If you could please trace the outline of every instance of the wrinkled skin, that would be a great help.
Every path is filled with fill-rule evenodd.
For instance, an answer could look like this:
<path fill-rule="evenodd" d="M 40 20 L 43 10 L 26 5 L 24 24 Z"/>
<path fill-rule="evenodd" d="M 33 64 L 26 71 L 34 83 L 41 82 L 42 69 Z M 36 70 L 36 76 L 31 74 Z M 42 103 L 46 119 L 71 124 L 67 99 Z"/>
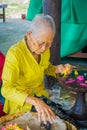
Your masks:
<path fill-rule="evenodd" d="M 56 115 L 54 113 L 48 105 L 45 104 L 47 103 L 44 103 L 41 99 L 34 97 L 30 96 L 26 98 L 26 103 L 29 103 L 35 106 L 35 108 L 38 114 L 38 120 L 39 122 L 43 121 L 45 125 L 47 122 L 48 120 L 52 125 L 53 120 L 57 119 L 56 118 Z"/>

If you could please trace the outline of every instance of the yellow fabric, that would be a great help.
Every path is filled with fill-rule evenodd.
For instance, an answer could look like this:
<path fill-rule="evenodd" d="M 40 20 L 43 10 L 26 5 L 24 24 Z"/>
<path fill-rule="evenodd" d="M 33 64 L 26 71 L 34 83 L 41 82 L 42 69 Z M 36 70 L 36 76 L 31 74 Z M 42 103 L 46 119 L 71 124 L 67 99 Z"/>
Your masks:
<path fill-rule="evenodd" d="M 50 56 L 50 51 L 48 50 L 41 54 L 41 60 L 39 64 L 37 62 L 34 58 L 30 52 L 27 47 L 24 38 L 23 40 L 12 46 L 8 51 L 6 57 L 6 59 L 3 71 L 2 77 L 3 81 L 2 90 L 1 89 L 2 94 L 5 98 L 4 111 L 5 112 L 9 114 L 20 112 L 25 112 L 30 110 L 32 106 L 33 105 L 27 104 L 26 105 L 25 100 L 28 95 L 34 96 L 35 93 L 38 96 L 44 95 L 47 97 L 48 97 L 48 93 L 44 90 L 44 72 L 47 74 L 55 76 L 54 72 L 54 67 L 50 64 L 49 60 Z M 48 70 L 46 69 L 49 68 Z"/>

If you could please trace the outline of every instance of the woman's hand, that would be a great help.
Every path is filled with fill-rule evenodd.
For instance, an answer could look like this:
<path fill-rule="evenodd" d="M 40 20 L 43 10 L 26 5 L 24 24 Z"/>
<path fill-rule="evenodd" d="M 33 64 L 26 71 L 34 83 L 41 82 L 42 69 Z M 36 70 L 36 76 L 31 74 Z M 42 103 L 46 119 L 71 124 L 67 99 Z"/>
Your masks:
<path fill-rule="evenodd" d="M 62 64 L 55 66 L 55 73 L 57 74 L 63 72 L 65 69 L 64 65 Z"/>
<path fill-rule="evenodd" d="M 34 108 L 35 106 L 37 113 L 38 111 L 38 118 L 39 122 L 43 121 L 45 125 L 46 124 L 48 120 L 52 125 L 53 120 L 57 119 L 56 118 L 56 116 L 49 106 L 40 99 L 35 97 L 29 96 L 31 97 L 27 97 L 26 102 L 27 103 L 34 105 Z"/>
<path fill-rule="evenodd" d="M 66 76 L 70 74 L 75 67 L 76 69 L 76 67 L 69 64 L 64 64 L 66 65 L 60 64 L 62 65 L 55 66 L 55 72 L 56 74 L 60 73 L 62 75 Z"/>

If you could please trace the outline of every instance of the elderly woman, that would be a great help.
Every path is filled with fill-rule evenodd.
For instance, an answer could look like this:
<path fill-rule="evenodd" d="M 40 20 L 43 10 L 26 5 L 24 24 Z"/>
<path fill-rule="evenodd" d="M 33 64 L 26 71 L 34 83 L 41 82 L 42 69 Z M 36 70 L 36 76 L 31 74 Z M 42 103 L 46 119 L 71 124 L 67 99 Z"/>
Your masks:
<path fill-rule="evenodd" d="M 55 33 L 55 25 L 53 20 L 52 17 L 48 16 L 49 15 L 45 16 L 39 15 L 41 16 L 36 16 L 35 18 L 32 22 L 29 29 L 26 34 L 26 35 L 23 40 L 14 45 L 9 49 L 7 53 L 4 67 L 3 72 L 2 79 L 3 77 L 3 82 L 2 91 L 1 89 L 2 94 L 5 98 L 4 111 L 5 113 L 10 114 L 20 112 L 26 112 L 31 110 L 32 106 L 33 105 L 38 113 L 38 117 L 39 121 L 44 121 L 45 124 L 48 120 L 51 124 L 54 118 L 55 119 L 57 118 L 49 106 L 45 104 L 42 100 L 34 96 L 35 95 L 39 97 L 43 95 L 47 97 L 48 97 L 48 93 L 47 92 L 44 88 L 44 75 L 47 74 L 56 77 L 56 73 L 59 73 L 65 69 L 62 65 L 58 66 L 53 66 L 49 61 L 50 57 L 50 53 L 49 48 L 51 47 L 52 43 Z"/>

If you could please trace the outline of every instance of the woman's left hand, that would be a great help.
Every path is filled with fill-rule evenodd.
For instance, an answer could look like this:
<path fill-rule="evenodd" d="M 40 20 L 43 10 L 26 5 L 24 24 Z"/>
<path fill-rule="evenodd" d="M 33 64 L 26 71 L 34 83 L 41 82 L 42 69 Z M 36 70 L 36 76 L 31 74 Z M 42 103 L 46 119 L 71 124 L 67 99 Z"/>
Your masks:
<path fill-rule="evenodd" d="M 70 74 L 72 72 L 73 68 L 77 68 L 76 67 L 69 64 L 64 64 L 66 65 L 60 64 L 62 65 L 55 66 L 55 73 L 58 74 L 58 73 L 66 76 Z"/>

